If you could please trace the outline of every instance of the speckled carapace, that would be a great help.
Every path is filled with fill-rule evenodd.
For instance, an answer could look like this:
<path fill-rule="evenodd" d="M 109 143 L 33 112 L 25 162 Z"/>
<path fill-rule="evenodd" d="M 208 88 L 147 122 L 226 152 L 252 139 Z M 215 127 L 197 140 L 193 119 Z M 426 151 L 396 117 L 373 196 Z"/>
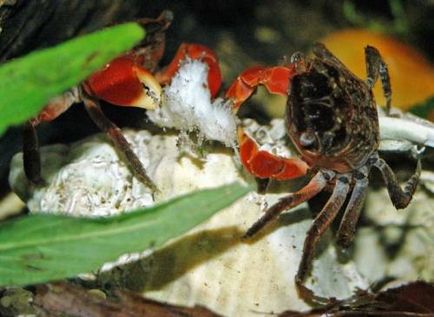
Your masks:
<path fill-rule="evenodd" d="M 330 169 L 342 173 L 349 172 L 364 165 L 372 153 L 377 150 L 379 143 L 379 128 L 376 104 L 371 90 L 368 83 L 358 78 L 322 46 L 317 44 L 314 51 L 315 59 L 297 61 L 296 68 L 299 73 L 293 77 L 287 103 L 287 115 L 286 119 L 289 136 L 305 161 L 312 167 L 316 166 Z"/>

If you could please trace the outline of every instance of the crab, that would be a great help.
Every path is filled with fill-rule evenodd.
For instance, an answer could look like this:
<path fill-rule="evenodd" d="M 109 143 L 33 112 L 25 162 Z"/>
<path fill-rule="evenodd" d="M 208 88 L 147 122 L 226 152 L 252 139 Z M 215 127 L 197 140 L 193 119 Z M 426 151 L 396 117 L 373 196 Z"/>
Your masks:
<path fill-rule="evenodd" d="M 209 70 L 208 75 L 209 89 L 214 98 L 220 87 L 221 75 L 217 57 L 213 51 L 205 46 L 193 43 L 182 43 L 170 64 L 161 70 L 157 70 L 158 64 L 163 55 L 165 43 L 165 31 L 170 25 L 173 18 L 172 12 L 164 10 L 161 15 L 155 19 L 144 18 L 138 21 L 147 31 L 147 38 L 138 46 L 109 62 L 104 68 L 94 73 L 78 86 L 51 100 L 37 116 L 27 121 L 24 127 L 23 150 L 23 160 L 25 175 L 32 184 L 41 185 L 45 183 L 41 175 L 41 162 L 36 128 L 40 123 L 52 121 L 68 109 L 75 103 L 83 102 L 85 108 L 93 121 L 110 139 L 124 157 L 129 167 L 137 178 L 153 192 L 157 191 L 157 187 L 147 174 L 145 169 L 119 128 L 105 116 L 100 107 L 100 100 L 119 106 L 136 107 L 153 110 L 160 106 L 162 99 L 162 85 L 168 84 L 176 73 L 183 59 L 199 59 L 208 65 Z"/>
<path fill-rule="evenodd" d="M 282 198 L 264 212 L 263 216 L 250 227 L 245 234 L 246 238 L 254 236 L 281 213 L 310 199 L 326 189 L 332 188 L 332 194 L 322 209 L 314 219 L 305 239 L 301 259 L 295 279 L 295 284 L 300 295 L 307 300 L 320 300 L 305 284 L 310 272 L 318 242 L 340 211 L 349 197 L 337 234 L 337 244 L 344 248 L 348 247 L 353 239 L 357 223 L 365 198 L 368 186 L 368 177 L 372 168 L 378 169 L 381 173 L 393 205 L 398 209 L 404 208 L 410 203 L 420 178 L 421 164 L 419 157 L 415 173 L 406 181 L 403 190 L 389 165 L 378 155 L 379 139 L 379 124 L 376 103 L 371 89 L 380 76 L 388 110 L 391 104 L 391 87 L 387 66 L 376 48 L 369 46 L 365 48 L 367 76 L 366 81 L 359 79 L 322 44 L 318 43 L 314 46 L 313 57 L 306 58 L 300 53 L 293 54 L 288 64 L 276 67 L 253 67 L 243 72 L 232 84 L 225 95 L 231 100 L 235 111 L 253 94 L 259 85 L 264 85 L 269 92 L 287 96 L 286 115 L 286 131 L 301 158 L 283 158 L 261 150 L 253 139 L 240 129 L 239 133 L 240 161 L 250 173 L 261 179 L 269 178 L 279 180 L 291 179 L 311 173 L 312 177 L 304 187 Z"/>

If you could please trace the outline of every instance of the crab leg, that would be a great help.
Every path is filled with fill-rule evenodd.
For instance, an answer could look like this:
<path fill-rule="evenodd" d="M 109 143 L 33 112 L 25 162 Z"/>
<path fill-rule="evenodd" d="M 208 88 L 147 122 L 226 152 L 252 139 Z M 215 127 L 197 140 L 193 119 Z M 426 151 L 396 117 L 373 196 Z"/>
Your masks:
<path fill-rule="evenodd" d="M 367 83 L 370 89 L 373 88 L 379 76 L 380 76 L 381 81 L 384 95 L 386 99 L 386 107 L 387 113 L 390 113 L 391 107 L 391 85 L 390 78 L 387 65 L 384 61 L 382 57 L 377 49 L 371 46 L 367 46 L 365 49 L 366 69 L 367 75 Z"/>
<path fill-rule="evenodd" d="M 31 182 L 36 185 L 40 185 L 45 184 L 41 176 L 41 159 L 40 155 L 38 138 L 36 128 L 37 123 L 33 120 L 29 120 L 24 124 L 23 135 L 23 157 L 24 171 L 27 178 Z"/>
<path fill-rule="evenodd" d="M 133 151 L 130 145 L 123 135 L 120 129 L 105 116 L 100 107 L 97 101 L 90 99 L 90 97 L 82 95 L 82 98 L 86 109 L 89 115 L 98 127 L 108 135 L 118 150 L 120 150 L 127 160 L 131 169 L 133 170 L 134 174 L 141 182 L 147 186 L 154 192 L 158 190 L 156 186 L 147 174 L 141 162 Z"/>
<path fill-rule="evenodd" d="M 304 286 L 304 283 L 310 270 L 316 247 L 317 244 L 320 238 L 329 227 L 344 203 L 350 188 L 350 178 L 349 174 L 342 174 L 337 176 L 335 188 L 331 196 L 321 211 L 314 220 L 307 234 L 304 244 L 302 256 L 295 279 L 298 291 L 303 298 L 309 298 L 312 292 Z"/>
<path fill-rule="evenodd" d="M 402 209 L 406 207 L 410 202 L 413 196 L 419 181 L 421 170 L 421 162 L 419 158 L 418 160 L 416 170 L 415 172 L 405 184 L 404 189 L 401 188 L 397 179 L 395 175 L 389 165 L 382 159 L 378 157 L 378 160 L 372 165 L 379 169 L 382 174 L 384 181 L 386 184 L 389 195 L 394 206 L 398 209 Z"/>
<path fill-rule="evenodd" d="M 364 203 L 368 187 L 368 171 L 365 173 L 359 173 L 361 177 L 356 177 L 355 184 L 349 201 L 347 205 L 337 233 L 337 244 L 344 248 L 348 248 L 352 241 L 354 237 L 359 216 Z"/>
<path fill-rule="evenodd" d="M 152 73 L 156 70 L 158 63 L 163 57 L 165 49 L 165 32 L 170 26 L 174 18 L 173 12 L 169 10 L 164 10 L 156 19 L 150 18 L 142 18 L 136 21 L 138 23 L 146 30 L 147 36 L 133 49 L 133 53 L 136 57 L 136 62 Z"/>
<path fill-rule="evenodd" d="M 49 102 L 37 116 L 29 120 L 24 124 L 23 133 L 23 159 L 24 171 L 27 178 L 29 180 L 36 185 L 42 185 L 45 183 L 41 175 L 41 159 L 39 151 L 39 143 L 36 128 L 41 122 L 49 122 L 55 119 L 64 112 L 76 102 L 78 101 L 78 89 L 73 88 L 60 96 L 51 99 Z"/>
<path fill-rule="evenodd" d="M 320 171 L 314 176 L 308 184 L 298 191 L 282 198 L 275 204 L 265 211 L 265 214 L 250 227 L 245 234 L 244 237 L 247 238 L 251 237 L 261 230 L 266 225 L 271 221 L 275 219 L 282 212 L 286 210 L 294 207 L 310 199 L 316 195 L 323 190 L 329 180 L 334 176 L 334 172 L 322 172 Z"/>

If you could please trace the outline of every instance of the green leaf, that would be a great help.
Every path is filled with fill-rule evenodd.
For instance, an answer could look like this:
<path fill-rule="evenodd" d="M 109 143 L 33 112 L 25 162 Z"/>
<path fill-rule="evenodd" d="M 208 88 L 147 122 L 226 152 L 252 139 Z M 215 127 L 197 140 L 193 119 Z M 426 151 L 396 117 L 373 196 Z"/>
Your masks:
<path fill-rule="evenodd" d="M 410 110 L 412 113 L 423 118 L 433 118 L 434 116 L 434 96 L 430 97 L 424 101 L 413 106 Z"/>
<path fill-rule="evenodd" d="M 117 259 L 121 254 L 143 251 L 150 247 L 159 246 L 169 239 L 178 236 L 202 222 L 221 209 L 228 206 L 248 192 L 250 188 L 235 183 L 214 189 L 205 190 L 186 195 L 147 209 L 138 210 L 133 212 L 110 218 L 86 219 L 44 214 L 32 215 L 10 221 L 0 225 L 0 285 L 22 285 L 38 283 L 70 277 L 99 268 L 103 263 Z"/>
<path fill-rule="evenodd" d="M 15 59 L 0 66 L 0 136 L 8 126 L 18 124 L 31 117 L 36 115 L 45 104 L 53 97 L 78 84 L 93 72 L 118 55 L 131 48 L 144 37 L 144 30 L 135 23 L 127 23 L 73 39 L 55 47 L 33 52 L 21 58 Z"/>

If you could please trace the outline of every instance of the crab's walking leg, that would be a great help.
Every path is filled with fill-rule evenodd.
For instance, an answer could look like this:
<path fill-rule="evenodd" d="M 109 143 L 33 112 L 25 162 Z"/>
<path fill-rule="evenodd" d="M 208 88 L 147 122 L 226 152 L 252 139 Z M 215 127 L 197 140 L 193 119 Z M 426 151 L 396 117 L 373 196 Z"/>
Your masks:
<path fill-rule="evenodd" d="M 351 243 L 354 237 L 359 216 L 364 203 L 368 187 L 368 170 L 366 167 L 364 172 L 355 174 L 355 184 L 349 201 L 347 205 L 340 225 L 338 230 L 337 237 L 337 244 L 343 248 L 347 248 Z"/>
<path fill-rule="evenodd" d="M 39 143 L 36 128 L 40 123 L 52 121 L 68 109 L 73 104 L 78 101 L 78 89 L 73 88 L 63 94 L 50 100 L 40 113 L 35 117 L 29 120 L 24 124 L 23 137 L 23 159 L 24 171 L 27 178 L 29 180 L 36 185 L 44 185 L 45 183 L 41 176 L 41 161 L 39 147 Z"/>
<path fill-rule="evenodd" d="M 367 46 L 365 49 L 366 69 L 367 75 L 367 83 L 370 89 L 373 88 L 379 76 L 380 76 L 381 81 L 384 95 L 386 99 L 386 107 L 387 113 L 390 113 L 391 107 L 391 94 L 392 96 L 390 78 L 387 65 L 384 61 L 377 49 L 371 46 Z"/>
<path fill-rule="evenodd" d="M 152 73 L 156 70 L 158 63 L 163 58 L 165 47 L 165 32 L 170 26 L 174 18 L 172 10 L 164 10 L 156 19 L 150 18 L 142 18 L 136 21 L 138 23 L 146 30 L 146 36 L 133 50 L 138 59 L 142 59 L 140 65 Z"/>
<path fill-rule="evenodd" d="M 314 220 L 312 225 L 308 231 L 304 244 L 301 261 L 295 278 L 296 285 L 301 296 L 306 297 L 310 293 L 304 285 L 304 283 L 310 270 L 316 247 L 317 244 L 320 238 L 329 227 L 344 203 L 350 188 L 350 176 L 346 174 L 342 174 L 337 177 L 336 184 L 333 192 L 326 204 Z"/>
<path fill-rule="evenodd" d="M 258 194 L 263 194 L 267 193 L 268 188 L 270 184 L 271 180 L 270 178 L 263 178 L 255 177 L 256 185 L 257 183 L 257 188 L 256 190 Z"/>
<path fill-rule="evenodd" d="M 246 238 L 251 237 L 259 231 L 267 224 L 271 221 L 275 219 L 280 213 L 288 209 L 296 206 L 308 200 L 316 195 L 323 190 L 327 183 L 334 175 L 330 174 L 333 172 L 324 173 L 320 171 L 315 175 L 307 185 L 298 191 L 282 198 L 275 204 L 265 211 L 264 215 L 250 227 L 247 231 L 244 236 Z"/>
<path fill-rule="evenodd" d="M 39 143 L 37 134 L 36 129 L 37 124 L 35 120 L 29 120 L 24 124 L 23 135 L 23 159 L 24 171 L 27 178 L 29 180 L 36 185 L 43 185 L 44 181 L 41 176 L 41 160 L 39 148 Z"/>
<path fill-rule="evenodd" d="M 402 209 L 406 207 L 410 202 L 413 196 L 419 181 L 421 170 L 421 162 L 419 158 L 418 160 L 416 170 L 415 172 L 405 184 L 402 190 L 397 179 L 395 175 L 389 165 L 383 160 L 383 159 L 379 158 L 373 165 L 381 171 L 382 175 L 387 187 L 389 195 L 394 206 L 398 209 Z"/>
<path fill-rule="evenodd" d="M 90 99 L 87 95 L 82 97 L 85 107 L 91 118 L 99 128 L 107 134 L 117 148 L 122 152 L 134 173 L 134 174 L 141 182 L 147 186 L 154 192 L 158 190 L 156 186 L 147 174 L 142 164 L 123 135 L 120 129 L 105 116 L 100 107 L 97 101 Z"/>

